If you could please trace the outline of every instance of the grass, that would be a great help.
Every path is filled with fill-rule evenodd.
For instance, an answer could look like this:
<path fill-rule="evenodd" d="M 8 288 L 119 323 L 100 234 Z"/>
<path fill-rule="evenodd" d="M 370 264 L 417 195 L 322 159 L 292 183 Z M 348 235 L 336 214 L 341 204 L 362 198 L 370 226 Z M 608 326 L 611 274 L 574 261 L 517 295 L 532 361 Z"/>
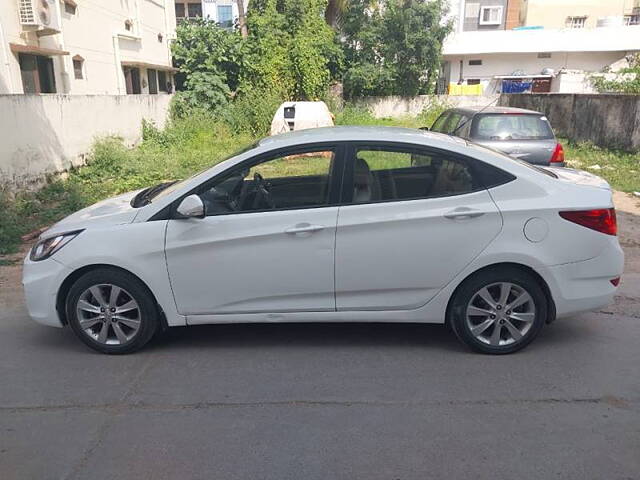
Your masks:
<path fill-rule="evenodd" d="M 81 208 L 111 196 L 155 184 L 165 180 L 180 179 L 213 165 L 256 140 L 256 136 L 251 133 L 233 133 L 226 124 L 207 116 L 194 116 L 174 122 L 161 132 L 149 125 L 143 126 L 144 142 L 132 149 L 126 148 L 119 138 L 107 138 L 97 141 L 89 158 L 87 166 L 71 171 L 66 179 L 56 179 L 36 192 L 22 192 L 14 196 L 0 193 L 0 210 L 3 214 L 0 226 L 0 256 L 17 252 L 23 235 L 48 225 Z M 563 140 L 567 160 L 570 166 L 588 170 L 608 180 L 615 189 L 628 192 L 640 191 L 640 155 L 613 150 L 602 149 L 588 144 L 573 144 Z M 389 118 L 375 119 L 367 110 L 348 106 L 336 115 L 336 125 L 372 125 L 401 126 L 414 128 L 432 124 L 444 107 L 438 106 L 422 113 L 416 117 Z M 295 172 L 301 168 L 300 163 L 282 159 L 282 167 L 287 171 Z M 318 170 L 326 170 L 326 158 L 310 159 Z M 384 161 L 377 158 L 376 152 L 367 152 L 369 162 Z M 12 260 L 0 258 L 0 266 Z M 596 164 L 602 169 L 593 169 Z"/>
<path fill-rule="evenodd" d="M 573 143 L 565 139 L 561 139 L 565 152 L 565 158 L 569 167 L 588 171 L 607 180 L 615 190 L 631 193 L 640 191 L 640 153 L 631 153 L 618 150 L 601 148 L 588 143 Z"/>

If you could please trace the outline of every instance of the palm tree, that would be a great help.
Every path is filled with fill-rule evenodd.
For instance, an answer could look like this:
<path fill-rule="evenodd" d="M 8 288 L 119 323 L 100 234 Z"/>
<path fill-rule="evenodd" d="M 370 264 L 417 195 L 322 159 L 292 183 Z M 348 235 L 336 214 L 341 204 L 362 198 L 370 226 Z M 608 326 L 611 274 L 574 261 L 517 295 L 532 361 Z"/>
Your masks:
<path fill-rule="evenodd" d="M 346 10 L 348 6 L 348 0 L 329 0 L 327 7 L 325 11 L 325 19 L 328 25 L 335 29 L 337 28 L 340 23 L 341 16 Z"/>

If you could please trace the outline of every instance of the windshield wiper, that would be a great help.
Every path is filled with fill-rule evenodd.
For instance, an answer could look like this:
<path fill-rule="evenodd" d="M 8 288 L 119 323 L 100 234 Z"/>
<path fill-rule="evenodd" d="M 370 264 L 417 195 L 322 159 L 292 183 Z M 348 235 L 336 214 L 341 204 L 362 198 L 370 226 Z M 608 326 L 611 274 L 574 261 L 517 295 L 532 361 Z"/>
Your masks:
<path fill-rule="evenodd" d="M 172 181 L 168 182 L 165 182 L 143 190 L 137 194 L 134 198 L 131 203 L 132 207 L 136 208 L 144 206 L 150 203 L 153 198 L 163 190 L 178 182 L 176 181 Z"/>

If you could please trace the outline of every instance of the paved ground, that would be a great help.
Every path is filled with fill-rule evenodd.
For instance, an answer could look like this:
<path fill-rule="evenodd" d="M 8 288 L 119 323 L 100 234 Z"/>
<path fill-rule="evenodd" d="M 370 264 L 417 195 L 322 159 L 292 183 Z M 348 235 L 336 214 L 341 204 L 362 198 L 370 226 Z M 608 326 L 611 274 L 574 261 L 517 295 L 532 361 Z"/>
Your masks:
<path fill-rule="evenodd" d="M 640 479 L 640 217 L 621 213 L 622 239 L 627 255 L 627 270 L 620 296 L 610 309 L 551 324 L 528 350 L 505 358 L 469 354 L 443 327 L 422 325 L 289 325 L 209 326 L 173 330 L 139 354 L 119 358 L 94 354 L 77 342 L 70 331 L 41 327 L 27 319 L 18 282 L 19 267 L 2 267 L 0 276 L 0 480 L 51 479 L 398 479 L 455 478 L 518 479 Z"/>

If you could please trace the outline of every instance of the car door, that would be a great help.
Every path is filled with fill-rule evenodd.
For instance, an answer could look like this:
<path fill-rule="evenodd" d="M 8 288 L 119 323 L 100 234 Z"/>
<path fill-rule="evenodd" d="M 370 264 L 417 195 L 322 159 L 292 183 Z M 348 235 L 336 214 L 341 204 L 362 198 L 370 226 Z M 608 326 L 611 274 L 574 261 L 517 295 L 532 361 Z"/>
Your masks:
<path fill-rule="evenodd" d="M 212 314 L 311 311 L 335 311 L 334 284 L 334 244 L 338 209 L 335 205 L 338 192 L 334 187 L 334 182 L 341 179 L 340 166 L 340 149 L 332 145 L 279 152 L 235 167 L 202 186 L 197 192 L 205 204 L 206 217 L 201 219 L 173 219 L 168 222 L 166 237 L 166 258 L 172 287 L 179 313 L 189 316 Z"/>
<path fill-rule="evenodd" d="M 474 162 L 440 151 L 427 151 L 398 144 L 359 144 L 350 148 L 346 162 L 344 195 L 350 200 L 340 207 L 336 240 L 336 306 L 338 310 L 398 310 L 418 308 L 426 303 L 473 260 L 497 236 L 502 226 L 501 216 L 485 187 L 482 176 Z"/>

